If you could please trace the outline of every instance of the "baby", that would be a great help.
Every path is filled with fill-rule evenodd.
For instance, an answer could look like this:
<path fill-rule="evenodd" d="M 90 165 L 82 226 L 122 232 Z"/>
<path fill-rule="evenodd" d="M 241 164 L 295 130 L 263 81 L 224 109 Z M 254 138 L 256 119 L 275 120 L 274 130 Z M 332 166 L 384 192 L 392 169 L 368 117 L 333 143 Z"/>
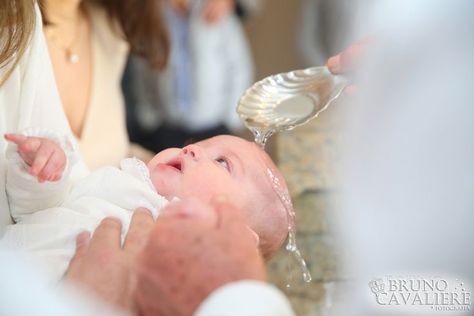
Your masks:
<path fill-rule="evenodd" d="M 7 191 L 12 215 L 16 224 L 8 226 L 3 240 L 33 256 L 50 274 L 55 281 L 62 277 L 73 254 L 76 234 L 84 230 L 92 231 L 105 216 L 119 217 L 123 224 L 122 237 L 128 228 L 133 210 L 139 207 L 147 207 L 156 217 L 169 200 L 192 198 L 207 202 L 217 195 L 223 195 L 241 212 L 250 229 L 255 232 L 259 240 L 259 248 L 264 258 L 269 258 L 283 243 L 288 232 L 288 222 L 287 211 L 283 202 L 288 193 L 283 178 L 267 154 L 255 144 L 233 136 L 219 136 L 187 146 L 181 149 L 173 148 L 160 152 L 146 165 L 138 159 L 126 159 L 122 161 L 121 168 L 107 167 L 98 170 L 76 183 L 67 180 L 74 151 L 50 139 L 11 134 L 4 137 L 18 147 L 12 152 L 7 173 Z M 274 181 L 268 174 L 273 174 L 278 180 L 283 191 L 275 190 Z"/>

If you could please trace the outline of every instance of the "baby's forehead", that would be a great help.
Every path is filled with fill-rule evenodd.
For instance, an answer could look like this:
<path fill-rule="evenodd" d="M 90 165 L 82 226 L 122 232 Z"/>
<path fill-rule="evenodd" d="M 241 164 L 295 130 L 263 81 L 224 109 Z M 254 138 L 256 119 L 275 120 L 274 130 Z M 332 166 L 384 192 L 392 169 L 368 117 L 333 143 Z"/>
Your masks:
<path fill-rule="evenodd" d="M 211 150 L 218 150 L 224 154 L 227 152 L 238 157 L 246 170 L 258 174 L 260 177 L 267 168 L 270 159 L 263 149 L 254 143 L 238 137 L 225 135 L 221 135 L 203 141 L 198 143 L 205 148 Z"/>
<path fill-rule="evenodd" d="M 248 141 L 238 137 L 227 135 L 221 135 L 204 140 L 197 143 L 205 148 L 210 149 L 219 149 L 231 151 L 235 154 L 239 155 L 240 154 L 249 154 L 253 155 L 257 153 L 254 152 L 254 144 L 249 142 Z"/>
<path fill-rule="evenodd" d="M 228 135 L 219 135 L 197 142 L 200 143 L 210 145 L 216 145 L 228 143 L 247 143 L 247 141 L 239 137 Z"/>

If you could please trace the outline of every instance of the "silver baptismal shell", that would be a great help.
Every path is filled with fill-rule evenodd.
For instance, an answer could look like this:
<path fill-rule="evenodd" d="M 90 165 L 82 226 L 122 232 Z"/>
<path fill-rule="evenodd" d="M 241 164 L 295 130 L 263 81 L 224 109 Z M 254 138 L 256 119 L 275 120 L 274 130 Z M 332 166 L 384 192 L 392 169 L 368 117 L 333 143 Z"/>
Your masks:
<path fill-rule="evenodd" d="M 340 95 L 347 82 L 345 77 L 334 75 L 325 67 L 314 67 L 270 76 L 256 83 L 246 91 L 239 101 L 237 111 L 246 126 L 253 131 L 257 130 L 262 131 L 266 130 L 274 132 L 291 129 L 306 122 L 315 117 Z"/>

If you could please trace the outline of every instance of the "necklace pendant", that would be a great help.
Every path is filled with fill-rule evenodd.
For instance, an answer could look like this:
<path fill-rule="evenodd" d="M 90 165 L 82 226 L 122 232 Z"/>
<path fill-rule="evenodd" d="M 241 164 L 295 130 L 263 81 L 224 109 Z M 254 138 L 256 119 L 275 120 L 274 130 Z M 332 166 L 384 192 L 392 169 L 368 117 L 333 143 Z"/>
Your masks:
<path fill-rule="evenodd" d="M 70 50 L 67 50 L 66 55 L 67 61 L 72 64 L 76 64 L 79 63 L 79 55 Z"/>

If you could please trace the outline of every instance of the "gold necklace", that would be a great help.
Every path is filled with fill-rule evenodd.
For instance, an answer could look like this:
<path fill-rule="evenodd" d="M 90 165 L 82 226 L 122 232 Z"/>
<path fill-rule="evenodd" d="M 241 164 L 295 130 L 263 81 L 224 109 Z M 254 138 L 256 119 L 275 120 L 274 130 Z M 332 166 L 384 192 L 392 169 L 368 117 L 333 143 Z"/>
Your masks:
<path fill-rule="evenodd" d="M 51 26 L 45 27 L 45 34 L 48 39 L 57 47 L 65 52 L 66 61 L 72 64 L 78 64 L 80 60 L 80 56 L 75 49 L 75 44 L 79 41 L 78 34 L 78 29 L 80 28 L 79 21 L 78 21 L 75 28 L 74 35 L 69 45 L 65 45 L 62 43 L 52 27 Z"/>

